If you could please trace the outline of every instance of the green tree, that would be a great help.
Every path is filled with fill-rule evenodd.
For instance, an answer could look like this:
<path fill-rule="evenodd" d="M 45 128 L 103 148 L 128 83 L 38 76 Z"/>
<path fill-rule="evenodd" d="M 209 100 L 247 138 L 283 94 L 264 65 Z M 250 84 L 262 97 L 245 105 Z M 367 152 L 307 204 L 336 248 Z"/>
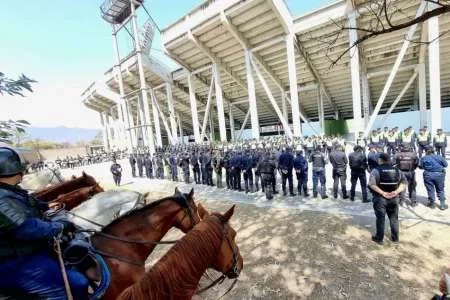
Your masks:
<path fill-rule="evenodd" d="M 37 82 L 34 80 L 29 78 L 23 74 L 17 79 L 12 79 L 5 76 L 4 73 L 0 72 L 0 95 L 4 95 L 5 93 L 12 96 L 20 96 L 24 97 L 24 91 L 33 92 L 31 84 Z M 15 137 L 16 133 L 20 134 L 24 134 L 26 126 L 31 125 L 25 120 L 0 120 L 0 141 L 12 143 L 12 139 Z"/>

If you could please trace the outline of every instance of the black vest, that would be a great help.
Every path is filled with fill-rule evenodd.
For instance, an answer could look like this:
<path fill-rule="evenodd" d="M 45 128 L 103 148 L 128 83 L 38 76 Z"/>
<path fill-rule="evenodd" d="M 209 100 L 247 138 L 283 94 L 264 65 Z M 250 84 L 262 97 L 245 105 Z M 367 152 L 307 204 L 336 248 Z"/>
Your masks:
<path fill-rule="evenodd" d="M 389 164 L 385 164 L 377 167 L 377 169 L 379 173 L 379 177 L 380 181 L 378 185 L 380 189 L 384 191 L 385 192 L 391 192 L 395 191 L 398 187 L 400 182 L 400 171 L 396 168 Z"/>

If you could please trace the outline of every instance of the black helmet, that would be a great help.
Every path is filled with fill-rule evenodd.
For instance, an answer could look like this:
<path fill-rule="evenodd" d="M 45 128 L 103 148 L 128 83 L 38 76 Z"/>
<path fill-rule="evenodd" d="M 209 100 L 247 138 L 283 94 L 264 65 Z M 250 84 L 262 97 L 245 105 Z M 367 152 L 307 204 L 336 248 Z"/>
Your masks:
<path fill-rule="evenodd" d="M 0 177 L 6 177 L 13 176 L 20 173 L 24 172 L 26 168 L 26 164 L 23 158 L 17 151 L 12 148 L 8 147 L 0 147 Z"/>

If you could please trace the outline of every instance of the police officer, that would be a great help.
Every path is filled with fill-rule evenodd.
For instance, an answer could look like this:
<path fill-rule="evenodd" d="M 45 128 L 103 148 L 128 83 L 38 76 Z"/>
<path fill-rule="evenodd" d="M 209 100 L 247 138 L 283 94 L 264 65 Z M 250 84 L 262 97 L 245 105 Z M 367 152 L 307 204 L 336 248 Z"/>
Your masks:
<path fill-rule="evenodd" d="M 419 168 L 424 170 L 423 175 L 424 182 L 427 192 L 429 201 L 428 206 L 431 208 L 435 208 L 435 195 L 436 193 L 440 201 L 440 209 L 443 210 L 447 209 L 448 207 L 445 203 L 445 169 L 448 165 L 447 161 L 441 156 L 435 154 L 433 149 L 431 148 L 427 150 L 426 155 L 421 158 L 419 164 Z"/>
<path fill-rule="evenodd" d="M 136 177 L 136 158 L 134 153 L 130 154 L 129 158 L 129 162 L 131 167 L 132 173 L 132 177 Z"/>
<path fill-rule="evenodd" d="M 369 180 L 369 184 L 373 197 L 373 203 L 376 219 L 376 234 L 372 237 L 372 241 L 383 245 L 385 222 L 385 216 L 387 215 L 390 221 L 391 233 L 391 240 L 395 243 L 399 243 L 398 203 L 398 195 L 405 189 L 406 183 L 406 179 L 400 170 L 393 166 L 391 162 L 390 157 L 387 153 L 381 153 L 379 156 L 379 163 L 378 167 L 372 170 Z"/>
<path fill-rule="evenodd" d="M 153 165 L 151 157 L 152 156 L 148 153 L 147 153 L 144 158 L 144 164 L 146 176 L 148 178 L 153 179 Z"/>
<path fill-rule="evenodd" d="M 205 183 L 210 186 L 214 186 L 213 183 L 213 171 L 212 160 L 209 149 L 207 152 L 206 150 L 203 157 L 205 176 Z"/>
<path fill-rule="evenodd" d="M 222 180 L 222 176 L 224 164 L 224 160 L 220 152 L 216 150 L 214 154 L 212 163 L 213 165 L 214 170 L 216 174 L 216 186 L 219 188 L 223 188 Z"/>
<path fill-rule="evenodd" d="M 361 186 L 362 198 L 362 202 L 365 203 L 369 202 L 367 192 L 367 182 L 366 175 L 367 163 L 367 159 L 365 155 L 361 146 L 355 146 L 352 153 L 349 154 L 349 164 L 351 171 L 351 175 L 350 179 L 351 183 L 350 196 L 350 200 L 354 202 L 355 194 L 355 190 L 358 179 Z"/>
<path fill-rule="evenodd" d="M 205 166 L 205 161 L 204 152 L 202 151 L 200 151 L 199 158 L 200 168 L 200 172 L 201 180 L 202 184 L 206 184 L 206 178 L 207 178 Z"/>
<path fill-rule="evenodd" d="M 300 196 L 303 190 L 303 196 L 307 197 L 309 196 L 307 187 L 308 175 L 308 163 L 306 159 L 303 154 L 303 150 L 298 150 L 295 157 L 293 162 L 293 166 L 295 170 L 297 179 L 297 187 L 298 193 Z"/>
<path fill-rule="evenodd" d="M 322 199 L 327 199 L 328 197 L 326 194 L 326 185 L 325 166 L 327 163 L 325 156 L 322 152 L 322 148 L 319 146 L 317 146 L 314 153 L 311 156 L 309 161 L 312 163 L 313 188 L 313 197 L 317 199 L 318 191 L 318 186 L 319 180 L 321 186 L 320 190 L 320 194 Z"/>
<path fill-rule="evenodd" d="M 259 190 L 259 186 L 261 181 L 261 187 L 263 186 L 262 183 L 261 175 L 258 170 L 258 166 L 261 161 L 262 161 L 263 157 L 263 153 L 262 149 L 258 149 L 252 156 L 253 164 L 254 175 L 254 179 L 256 191 L 257 193 Z"/>
<path fill-rule="evenodd" d="M 380 135 L 377 131 L 378 130 L 372 130 L 372 133 L 370 137 L 370 144 L 375 147 L 379 147 L 382 141 L 382 137 Z"/>
<path fill-rule="evenodd" d="M 115 159 L 113 159 L 113 163 L 110 168 L 110 172 L 112 173 L 114 182 L 117 185 L 115 186 L 120 186 L 121 179 L 122 173 L 122 169 L 120 165 L 120 164 L 117 163 Z"/>
<path fill-rule="evenodd" d="M 194 150 L 190 158 L 190 163 L 191 163 L 194 175 L 194 179 L 196 184 L 200 184 L 200 170 L 199 159 L 197 154 Z"/>
<path fill-rule="evenodd" d="M 415 152 L 415 136 L 414 132 L 411 127 L 407 127 L 400 136 L 400 143 L 402 146 L 410 148 L 414 150 Z"/>
<path fill-rule="evenodd" d="M 359 135 L 357 139 L 356 140 L 356 145 L 360 146 L 363 150 L 364 154 L 366 153 L 367 141 L 368 140 L 364 137 L 364 133 L 363 132 L 359 132 Z"/>
<path fill-rule="evenodd" d="M 346 181 L 347 177 L 346 173 L 348 162 L 347 157 L 342 146 L 337 146 L 335 150 L 330 154 L 329 158 L 331 163 L 333 167 L 333 195 L 335 199 L 337 198 L 339 182 L 340 181 L 343 199 L 347 199 L 349 198 L 347 194 L 346 185 Z"/>
<path fill-rule="evenodd" d="M 231 152 L 227 150 L 224 157 L 223 161 L 224 169 L 225 167 L 226 183 L 227 189 L 232 189 L 232 174 L 230 161 L 231 159 Z"/>
<path fill-rule="evenodd" d="M 58 261 L 50 254 L 53 250 L 50 245 L 54 244 L 54 238 L 58 237 L 63 233 L 74 232 L 75 226 L 70 222 L 65 220 L 51 221 L 44 218 L 43 211 L 48 210 L 48 205 L 30 196 L 27 191 L 17 186 L 23 180 L 23 173 L 26 167 L 23 159 L 16 150 L 9 147 L 0 147 L 0 273 L 3 277 L 0 281 L 0 290 L 4 293 L 20 292 L 27 296 L 22 295 L 21 299 L 67 299 L 66 290 Z M 74 269 L 68 268 L 66 272 L 74 299 L 88 299 L 88 280 L 85 276 Z"/>
<path fill-rule="evenodd" d="M 141 153 L 137 155 L 139 156 L 137 158 L 136 162 L 137 160 L 137 164 L 139 175 L 139 177 L 143 177 L 143 170 L 144 162 L 144 158 L 142 153 Z"/>
<path fill-rule="evenodd" d="M 258 171 L 261 175 L 262 182 L 262 186 L 265 192 L 266 198 L 268 200 L 272 200 L 274 191 L 273 184 L 275 173 L 276 168 L 275 161 L 271 158 L 271 154 L 268 152 L 266 152 L 263 158 L 259 164 L 258 167 Z"/>
<path fill-rule="evenodd" d="M 164 179 L 164 163 L 161 152 L 157 155 L 156 162 L 156 168 L 157 178 L 160 179 Z"/>
<path fill-rule="evenodd" d="M 232 188 L 235 190 L 242 191 L 241 184 L 241 176 L 242 160 L 242 156 L 240 152 L 237 151 L 233 153 L 233 154 L 230 161 L 232 176 Z"/>
<path fill-rule="evenodd" d="M 252 170 L 253 164 L 253 159 L 252 157 L 249 149 L 248 149 L 244 151 L 246 152 L 245 153 L 242 158 L 242 164 L 241 162 L 245 187 L 245 191 L 246 193 L 250 192 L 253 193 L 253 174 Z"/>
<path fill-rule="evenodd" d="M 295 196 L 295 193 L 293 191 L 293 176 L 292 172 L 294 165 L 293 166 L 294 156 L 292 155 L 292 151 L 290 147 L 287 147 L 285 151 L 283 151 L 279 157 L 278 164 L 278 168 L 281 174 L 282 179 L 282 183 L 283 195 L 285 196 L 287 195 L 286 186 L 286 180 L 288 180 L 289 184 L 289 190 L 290 196 Z"/>
<path fill-rule="evenodd" d="M 400 148 L 400 152 L 395 155 L 395 159 L 396 165 L 402 172 L 404 176 L 407 181 L 409 198 L 410 201 L 406 201 L 405 192 L 400 193 L 400 205 L 410 202 L 412 207 L 417 205 L 416 194 L 416 185 L 417 185 L 415 177 L 415 169 L 417 168 L 419 161 L 417 154 L 410 148 L 402 146 Z"/>
<path fill-rule="evenodd" d="M 169 163 L 171 172 L 172 180 L 173 181 L 178 181 L 178 167 L 177 169 L 178 164 L 177 157 L 175 154 L 176 153 L 171 153 L 170 157 L 169 158 Z"/>
<path fill-rule="evenodd" d="M 180 164 L 183 172 L 184 182 L 186 183 L 190 183 L 190 170 L 189 166 L 190 162 L 190 157 L 188 152 L 186 151 L 182 156 Z"/>
<path fill-rule="evenodd" d="M 369 152 L 367 156 L 368 171 L 370 172 L 374 169 L 378 167 L 378 163 L 379 153 L 377 148 L 371 145 L 369 148 Z"/>
<path fill-rule="evenodd" d="M 437 133 L 434 137 L 433 142 L 434 147 L 436 151 L 436 154 L 440 155 L 445 158 L 446 153 L 447 141 L 446 136 L 443 132 L 442 129 L 437 129 Z"/>
<path fill-rule="evenodd" d="M 421 128 L 417 137 L 417 143 L 419 159 L 423 154 L 426 150 L 428 148 L 431 146 L 431 138 L 429 134 L 425 131 L 425 128 Z"/>
<path fill-rule="evenodd" d="M 396 135 L 394 130 L 392 130 L 387 134 L 386 139 L 386 145 L 387 153 L 390 155 L 394 155 L 398 146 L 398 144 L 397 135 Z"/>

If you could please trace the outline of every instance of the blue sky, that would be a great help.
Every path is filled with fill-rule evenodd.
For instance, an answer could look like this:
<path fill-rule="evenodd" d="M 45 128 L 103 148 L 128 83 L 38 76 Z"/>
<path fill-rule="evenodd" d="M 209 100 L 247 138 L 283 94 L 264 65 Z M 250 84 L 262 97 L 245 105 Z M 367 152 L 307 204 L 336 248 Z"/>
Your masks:
<path fill-rule="evenodd" d="M 2 108 L 0 112 L 0 119 L 26 119 L 36 126 L 55 126 L 60 125 L 89 128 L 96 128 L 100 126 L 98 114 L 90 111 L 81 104 L 80 93 L 92 82 L 102 76 L 103 72 L 113 64 L 114 60 L 110 27 L 100 16 L 99 6 L 103 1 L 81 0 L 40 0 L 12 1 L 0 0 L 1 24 L 0 71 L 12 77 L 17 77 L 21 72 L 39 81 L 35 86 L 35 92 L 22 99 L 2 96 Z M 199 0 L 146 0 L 146 6 L 159 26 L 163 28 L 177 20 L 193 8 L 203 2 Z M 310 1 L 286 0 L 287 5 L 294 16 L 300 15 L 331 2 L 327 0 Z M 161 51 L 159 35 L 155 35 L 152 54 L 174 67 Z M 122 57 L 131 49 L 129 43 L 125 42 L 121 44 Z M 148 18 L 142 8 L 139 13 L 140 25 Z M 120 37 L 122 41 L 128 40 L 124 30 Z"/>

